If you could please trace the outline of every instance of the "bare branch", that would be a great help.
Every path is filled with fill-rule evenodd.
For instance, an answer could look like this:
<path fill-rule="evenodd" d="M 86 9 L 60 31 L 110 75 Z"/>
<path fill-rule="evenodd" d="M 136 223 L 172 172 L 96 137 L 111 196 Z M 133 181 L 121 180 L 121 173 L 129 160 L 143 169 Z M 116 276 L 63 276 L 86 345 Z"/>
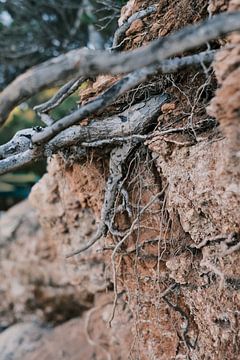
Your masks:
<path fill-rule="evenodd" d="M 121 113 L 99 121 L 93 120 L 86 126 L 74 126 L 62 132 L 52 139 L 45 147 L 51 152 L 55 152 L 61 148 L 78 143 L 87 142 L 93 142 L 108 139 L 118 138 L 119 136 L 124 137 L 131 136 L 135 134 L 139 135 L 145 133 L 148 129 L 149 126 L 154 124 L 154 120 L 161 110 L 161 106 L 168 101 L 169 97 L 166 93 L 150 98 L 148 101 L 139 103 L 127 109 Z"/>
<path fill-rule="evenodd" d="M 0 160 L 0 175 L 2 175 L 8 172 L 16 170 L 22 167 L 31 163 L 35 160 L 43 158 L 43 153 L 40 148 L 35 148 L 37 149 L 29 149 L 22 153 L 21 152 L 15 155 L 5 158 L 7 159 Z"/>
<path fill-rule="evenodd" d="M 4 159 L 11 156 L 21 153 L 27 150 L 31 147 L 31 138 L 35 131 L 34 129 L 25 129 L 17 132 L 11 140 L 5 144 L 1 145 L 0 148 L 0 160 Z"/>
<path fill-rule="evenodd" d="M 107 73 L 116 74 L 125 73 L 147 66 L 159 63 L 163 60 L 176 55 L 196 48 L 210 41 L 234 31 L 240 30 L 240 12 L 234 12 L 217 15 L 213 18 L 204 21 L 197 24 L 187 26 L 173 34 L 166 37 L 155 40 L 146 46 L 135 50 L 118 54 L 111 53 L 107 57 L 106 52 L 101 52 L 95 53 L 85 52 L 85 57 L 81 59 L 80 72 L 82 74 L 91 73 L 92 75 L 96 75 L 100 73 Z"/>
<path fill-rule="evenodd" d="M 7 117 L 14 107 L 21 103 L 23 101 L 31 97 L 43 89 L 54 85 L 60 81 L 74 76 L 78 72 L 79 66 L 79 60 L 82 49 L 69 52 L 65 54 L 47 61 L 37 66 L 33 67 L 23 74 L 19 76 L 0 93 L 0 125 L 4 123 Z"/>
<path fill-rule="evenodd" d="M 234 12 L 217 15 L 213 18 L 204 21 L 198 24 L 188 26 L 167 37 L 155 40 L 148 45 L 139 49 L 119 54 L 110 54 L 106 51 L 92 51 L 88 49 L 82 49 L 74 50 L 66 54 L 48 61 L 31 69 L 24 74 L 20 76 L 3 91 L 0 95 L 0 124 L 2 124 L 13 107 L 45 87 L 50 86 L 54 84 L 61 79 L 65 79 L 70 76 L 93 76 L 106 73 L 117 74 L 130 72 L 143 67 L 159 63 L 163 60 L 181 53 L 198 47 L 218 37 L 240 29 L 240 12 Z"/>
<path fill-rule="evenodd" d="M 150 117 L 154 117 L 155 107 L 148 107 L 148 101 L 145 108 L 146 112 L 143 110 L 140 111 L 145 115 L 144 120 L 140 115 L 140 123 L 132 116 L 131 111 L 125 115 L 125 112 L 109 119 L 105 119 L 101 122 L 93 121 L 87 126 L 83 127 L 79 126 L 74 126 L 67 130 L 63 131 L 51 141 L 43 148 L 44 155 L 39 151 L 30 151 L 27 156 L 23 153 L 28 150 L 32 143 L 32 138 L 36 132 L 32 129 L 27 129 L 19 131 L 7 144 L 0 146 L 0 160 L 14 155 L 12 159 L 4 162 L 0 161 L 0 174 L 16 169 L 42 156 L 46 156 L 57 151 L 63 147 L 70 146 L 82 141 L 85 142 L 84 146 L 96 146 L 95 142 L 101 142 L 119 144 L 119 138 L 135 135 L 139 135 L 143 132 L 146 125 L 145 120 L 149 121 L 148 112 Z M 199 54 L 182 58 L 176 58 L 172 60 L 166 60 L 158 67 L 152 69 L 152 74 L 159 71 L 165 72 L 176 71 L 180 70 L 186 66 L 192 65 L 197 66 L 202 64 L 211 62 L 215 52 L 204 52 Z M 111 89 L 117 88 L 118 92 L 120 90 L 119 83 L 124 83 L 124 78 L 114 85 Z M 95 100 L 97 104 L 101 101 L 102 94 L 89 104 L 94 107 Z M 150 73 L 151 69 L 148 69 L 145 73 L 146 77 Z M 145 77 L 137 79 L 141 82 L 147 79 Z M 125 123 L 121 122 L 124 117 L 129 120 Z M 54 105 L 53 98 L 48 104 Z M 109 95 L 108 99 L 115 100 Z M 137 111 L 134 106 L 132 111 Z M 69 116 L 72 117 L 75 113 Z M 155 105 L 160 106 L 160 104 Z"/>
<path fill-rule="evenodd" d="M 150 77 L 158 73 L 162 73 L 179 71 L 187 66 L 193 65 L 194 66 L 200 66 L 204 63 L 210 63 L 213 59 L 214 51 L 210 52 L 205 52 L 195 55 L 182 58 L 176 58 L 172 60 L 167 60 L 163 62 L 158 66 L 153 66 L 137 70 L 118 81 L 101 95 L 100 95 L 94 100 L 84 105 L 80 109 L 56 122 L 40 133 L 34 135 L 32 139 L 33 144 L 38 144 L 47 141 L 63 130 L 101 109 L 102 110 L 111 104 L 121 95 L 132 88 L 145 81 Z"/>
<path fill-rule="evenodd" d="M 69 96 L 75 92 L 80 86 L 83 82 L 87 80 L 87 78 L 82 76 L 71 80 L 66 84 L 60 88 L 60 89 L 51 99 L 46 102 L 36 106 L 32 109 L 40 113 L 46 113 L 55 108 L 60 104 Z"/>
<path fill-rule="evenodd" d="M 0 159 L 0 175 L 10 171 L 14 170 L 39 158 L 48 156 L 62 149 L 79 143 L 80 147 L 82 142 L 93 142 L 107 139 L 116 138 L 116 144 L 119 144 L 118 137 L 128 137 L 137 134 L 142 134 L 147 131 L 150 125 L 154 126 L 154 120 L 160 112 L 161 107 L 168 99 L 168 95 L 160 95 L 152 98 L 145 102 L 139 103 L 126 110 L 122 113 L 99 121 L 93 120 L 86 126 L 74 126 L 62 132 L 53 139 L 47 144 L 41 147 L 37 147 L 33 149 L 29 149 L 31 142 L 32 129 L 25 129 L 23 137 L 23 131 L 18 132 L 11 141 L 4 145 L 0 146 Z"/>
<path fill-rule="evenodd" d="M 126 76 L 122 79 L 118 81 L 107 90 L 103 94 L 98 96 L 95 100 L 91 101 L 84 105 L 78 110 L 67 116 L 61 119 L 50 126 L 44 129 L 41 133 L 37 133 L 33 135 L 32 139 L 32 143 L 37 145 L 47 141 L 52 138 L 63 130 L 86 118 L 92 114 L 96 113 L 98 110 L 102 110 L 113 103 L 118 97 L 124 93 L 147 79 L 151 75 L 155 74 L 155 68 L 151 67 L 149 68 L 145 68 L 136 71 Z"/>
<path fill-rule="evenodd" d="M 120 138 L 139 134 L 143 133 L 146 126 L 145 120 L 149 122 L 148 111 L 150 117 L 154 117 L 155 105 L 160 106 L 160 103 L 153 105 L 153 108 L 149 107 L 147 102 L 144 108 L 147 111 L 140 110 L 145 115 L 144 119 L 140 116 L 140 122 L 137 121 L 131 113 L 131 108 L 125 116 L 125 112 L 109 119 L 105 119 L 101 122 L 93 121 L 87 126 L 83 127 L 79 126 L 74 126 L 67 130 L 63 131 L 51 141 L 42 148 L 43 154 L 39 151 L 30 151 L 27 156 L 23 153 L 28 150 L 32 144 L 32 138 L 36 133 L 34 129 L 28 129 L 22 130 L 15 135 L 11 141 L 4 145 L 0 146 L 0 160 L 14 155 L 12 159 L 4 162 L 0 161 L 0 174 L 16 169 L 42 156 L 47 156 L 64 147 L 76 144 L 78 142 L 85 142 L 83 146 L 96 146 L 96 141 L 100 147 L 99 142 L 106 143 L 119 144 Z M 149 73 L 152 74 L 159 71 L 164 72 L 177 71 L 187 66 L 193 65 L 198 66 L 202 64 L 211 62 L 215 52 L 204 52 L 196 55 L 180 58 L 176 58 L 172 60 L 166 60 L 159 66 L 142 72 L 143 78 L 134 77 L 135 81 L 145 81 Z M 123 78 L 106 92 L 108 101 L 114 101 L 113 95 L 111 95 L 111 88 L 117 95 L 121 89 L 120 85 L 125 82 Z M 89 104 L 94 112 L 94 104 L 103 106 L 102 94 Z M 125 124 L 121 119 L 125 117 L 129 120 Z M 55 106 L 53 99 L 48 104 Z M 75 113 L 69 115 L 70 119 Z M 134 106 L 132 111 L 137 111 Z M 84 111 L 82 107 L 79 111 Z"/>

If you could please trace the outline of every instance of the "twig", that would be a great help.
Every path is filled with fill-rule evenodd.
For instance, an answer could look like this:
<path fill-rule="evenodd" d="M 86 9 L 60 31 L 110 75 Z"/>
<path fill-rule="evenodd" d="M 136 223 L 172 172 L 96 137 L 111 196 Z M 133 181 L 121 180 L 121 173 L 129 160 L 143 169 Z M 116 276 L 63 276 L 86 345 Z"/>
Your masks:
<path fill-rule="evenodd" d="M 61 131 L 74 124 L 82 120 L 101 109 L 102 110 L 114 102 L 118 97 L 139 84 L 145 81 L 154 74 L 168 72 L 171 68 L 173 73 L 174 72 L 191 65 L 195 66 L 196 65 L 201 66 L 201 63 L 205 61 L 208 62 L 213 60 L 214 52 L 209 53 L 205 52 L 200 54 L 183 58 L 178 58 L 164 62 L 159 66 L 153 66 L 148 68 L 144 68 L 131 73 L 118 81 L 102 94 L 100 95 L 94 100 L 81 107 L 80 109 L 56 122 L 51 126 L 47 127 L 43 132 L 34 135 L 31 142 L 38 144 L 44 142 L 53 137 Z"/>
<path fill-rule="evenodd" d="M 46 113 L 55 108 L 60 104 L 69 96 L 77 90 L 81 84 L 87 80 L 87 78 L 82 76 L 71 80 L 66 84 L 60 88 L 60 89 L 51 99 L 46 102 L 36 106 L 32 109 L 34 110 L 41 114 Z"/>
<path fill-rule="evenodd" d="M 10 111 L 18 104 L 25 99 L 33 95 L 44 87 L 52 85 L 61 79 L 65 79 L 70 76 L 92 76 L 109 73 L 116 75 L 117 74 L 130 72 L 143 67 L 158 64 L 163 60 L 192 49 L 197 48 L 211 40 L 234 31 L 240 30 L 240 12 L 234 12 L 217 15 L 213 18 L 204 21 L 198 24 L 188 26 L 175 33 L 163 38 L 155 40 L 145 47 L 120 54 L 110 54 L 105 51 L 92 51 L 88 49 L 77 49 L 29 70 L 11 83 L 0 95 L 0 125 L 2 125 Z"/>
<path fill-rule="evenodd" d="M 92 142 L 109 139 L 117 137 L 130 137 L 135 134 L 138 135 L 144 134 L 154 122 L 161 110 L 161 106 L 168 100 L 168 96 L 164 94 L 154 97 L 145 102 L 138 103 L 129 108 L 122 113 L 99 121 L 93 120 L 86 126 L 74 126 L 62 132 L 44 146 L 29 150 L 31 143 L 31 139 L 34 129 L 24 129 L 24 136 L 21 136 L 23 131 L 17 133 L 12 140 L 0 147 L 0 159 L 7 158 L 7 162 L 0 160 L 0 175 L 12 170 L 12 165 L 16 169 L 38 158 L 49 156 L 61 149 L 84 142 Z M 116 145 L 119 144 L 117 140 Z"/>
<path fill-rule="evenodd" d="M 115 264 L 115 257 L 118 251 L 118 250 L 126 240 L 132 233 L 136 225 L 140 219 L 140 218 L 145 211 L 164 193 L 168 185 L 168 183 L 161 191 L 154 196 L 153 197 L 141 210 L 139 214 L 132 223 L 131 227 L 129 229 L 124 237 L 118 242 L 113 251 L 111 257 L 112 267 L 113 271 L 114 291 L 115 296 L 113 309 L 112 312 L 111 316 L 109 320 L 109 324 L 111 325 L 111 323 L 114 317 L 115 307 L 116 307 L 118 294 L 117 289 L 117 276 Z"/>

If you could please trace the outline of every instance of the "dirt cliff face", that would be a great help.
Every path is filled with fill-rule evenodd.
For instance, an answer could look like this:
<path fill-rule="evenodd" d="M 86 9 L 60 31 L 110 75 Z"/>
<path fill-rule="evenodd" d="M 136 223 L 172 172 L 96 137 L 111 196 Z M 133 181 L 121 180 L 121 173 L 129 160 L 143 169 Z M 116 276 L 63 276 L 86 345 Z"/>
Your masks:
<path fill-rule="evenodd" d="M 128 359 L 238 359 L 240 355 L 239 317 L 240 289 L 239 257 L 240 227 L 239 215 L 240 201 L 240 140 L 239 117 L 240 91 L 240 35 L 233 35 L 209 45 L 217 49 L 224 43 L 230 46 L 219 52 L 212 67 L 199 71 L 185 70 L 173 75 L 160 76 L 153 79 L 122 99 L 120 103 L 129 102 L 161 92 L 167 92 L 170 96 L 170 103 L 163 105 L 153 137 L 137 149 L 126 164 L 124 183 L 129 195 L 132 214 L 116 215 L 116 224 L 119 230 L 125 230 L 135 223 L 134 227 L 114 259 L 114 265 L 111 258 L 112 252 L 119 239 L 108 236 L 82 254 L 66 260 L 65 254 L 87 242 L 96 230 L 96 222 L 100 216 L 108 170 L 109 154 L 103 151 L 90 151 L 84 161 L 57 156 L 50 161 L 47 174 L 34 188 L 30 197 L 31 204 L 36 208 L 43 233 L 35 246 L 41 248 L 37 251 L 32 249 L 27 250 L 30 259 L 39 256 L 33 265 L 36 270 L 34 280 L 25 279 L 25 296 L 19 313 L 14 309 L 17 319 L 25 319 L 41 305 L 41 314 L 36 312 L 36 318 L 46 321 L 62 322 L 70 317 L 83 316 L 78 322 L 85 324 L 85 330 L 81 336 L 81 343 L 97 352 L 99 358 Z M 142 20 L 133 23 L 126 33 L 124 49 L 131 49 L 142 45 L 159 36 L 164 36 L 175 30 L 221 11 L 240 9 L 238 1 L 181 1 L 176 2 L 162 1 L 157 5 L 157 12 Z M 82 101 L 92 98 L 115 80 L 111 77 L 100 77 L 79 95 Z M 154 1 L 132 0 L 123 9 L 119 24 L 135 12 L 154 3 Z M 67 318 L 67 310 L 59 313 L 56 301 L 72 309 L 76 303 L 78 311 Z M 65 326 L 72 335 L 76 320 L 58 328 L 52 336 L 54 342 Z M 117 290 L 118 301 L 111 331 L 107 327 L 113 308 L 113 300 Z M 45 343 L 44 347 L 36 352 L 35 358 L 48 358 L 49 345 Z M 7 309 L 15 301 L 7 290 L 4 294 Z M 183 132 L 162 133 L 175 128 L 188 128 Z M 29 293 L 36 304 L 29 310 Z M 18 242 L 12 245 L 11 252 L 17 252 Z M 21 262 L 15 258 L 15 272 Z M 8 272 L 3 263 L 2 274 Z M 117 112 L 113 105 L 108 112 Z M 53 315 L 49 319 L 48 310 Z M 69 353 L 66 358 L 73 359 Z M 29 249 L 25 242 L 24 249 Z M 71 339 L 75 345 L 77 340 Z"/>

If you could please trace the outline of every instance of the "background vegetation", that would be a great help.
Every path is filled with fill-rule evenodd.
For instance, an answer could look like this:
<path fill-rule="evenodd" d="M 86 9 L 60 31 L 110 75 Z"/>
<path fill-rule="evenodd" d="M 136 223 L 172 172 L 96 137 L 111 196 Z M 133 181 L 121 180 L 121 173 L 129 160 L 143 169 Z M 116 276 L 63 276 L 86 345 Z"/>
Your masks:
<path fill-rule="evenodd" d="M 0 42 L 1 46 L 0 59 L 0 91 L 5 87 L 18 75 L 30 67 L 75 48 L 86 46 L 95 48 L 110 47 L 113 33 L 117 25 L 117 20 L 122 6 L 126 1 L 120 0 L 0 0 Z M 45 162 L 36 165 L 17 172 L 0 177 L 0 210 L 5 209 L 27 196 L 32 186 L 45 171 Z M 58 90 L 54 88 L 45 91 L 22 104 L 13 111 L 5 125 L 0 131 L 0 144 L 7 142 L 18 130 L 38 125 L 42 125 L 32 108 L 36 104 L 43 102 L 51 97 Z M 53 119 L 58 119 L 76 108 L 77 95 L 75 94 L 66 100 L 60 107 L 53 111 Z"/>

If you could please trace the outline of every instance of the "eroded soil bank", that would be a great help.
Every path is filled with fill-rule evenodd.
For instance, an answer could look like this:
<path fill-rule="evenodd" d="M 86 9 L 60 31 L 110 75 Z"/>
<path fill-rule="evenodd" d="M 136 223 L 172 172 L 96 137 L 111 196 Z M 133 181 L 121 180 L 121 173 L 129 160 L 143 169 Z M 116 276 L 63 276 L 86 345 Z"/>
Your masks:
<path fill-rule="evenodd" d="M 131 210 L 116 214 L 115 225 L 121 231 L 126 230 L 135 221 L 135 226 L 114 259 L 114 270 L 111 257 L 114 248 L 119 240 L 117 236 L 102 239 L 87 251 L 68 260 L 64 255 L 85 243 L 93 236 L 100 215 L 109 168 L 109 150 L 89 151 L 86 158 L 80 162 L 74 157 L 56 156 L 49 162 L 48 172 L 33 189 L 29 200 L 13 208 L 0 219 L 1 236 L 0 243 L 1 259 L 0 326 L 9 328 L 0 335 L 0 351 L 4 359 L 35 359 L 164 359 L 224 359 L 235 360 L 240 358 L 240 272 L 239 268 L 240 252 L 240 132 L 239 121 L 240 87 L 240 35 L 234 34 L 208 45 L 215 49 L 225 46 L 216 56 L 213 66 L 199 70 L 188 69 L 173 75 L 158 76 L 122 98 L 106 111 L 107 115 L 148 97 L 162 92 L 170 94 L 169 103 L 162 106 L 152 138 L 137 148 L 126 163 L 124 185 L 128 193 Z M 240 10 L 239 1 L 182 1 L 160 1 L 157 5 L 157 12 L 133 23 L 127 31 L 123 48 L 132 49 L 160 36 L 165 36 L 175 30 L 221 11 Z M 80 92 L 81 102 L 93 98 L 116 79 L 104 76 L 90 82 L 85 90 Z M 154 1 L 130 0 L 122 10 L 121 23 L 135 12 L 154 3 Z M 111 328 L 108 323 L 113 311 L 114 285 L 117 285 L 117 304 Z M 174 128 L 185 128 L 189 131 L 163 133 Z M 46 324 L 55 326 L 46 329 Z"/>

